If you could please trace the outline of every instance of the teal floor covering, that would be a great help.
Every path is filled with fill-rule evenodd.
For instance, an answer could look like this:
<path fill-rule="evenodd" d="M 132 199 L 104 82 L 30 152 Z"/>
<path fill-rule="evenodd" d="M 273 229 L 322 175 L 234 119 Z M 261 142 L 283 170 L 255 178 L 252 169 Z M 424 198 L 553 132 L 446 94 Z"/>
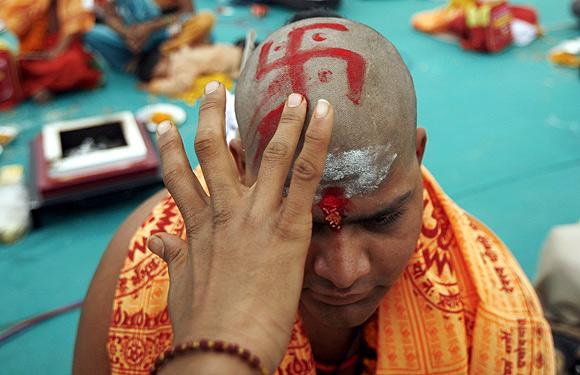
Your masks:
<path fill-rule="evenodd" d="M 551 226 L 580 220 L 580 82 L 577 71 L 553 66 L 545 59 L 548 50 L 562 40 L 580 35 L 569 12 L 569 1 L 551 0 L 529 2 L 539 10 L 547 35 L 526 48 L 512 48 L 493 56 L 465 52 L 457 45 L 418 33 L 410 27 L 410 18 L 414 12 L 444 4 L 440 2 L 410 0 L 345 0 L 340 13 L 350 18 L 369 24 L 391 39 L 398 48 L 409 66 L 415 81 L 418 98 L 419 123 L 427 128 L 429 138 L 426 163 L 445 189 L 459 204 L 486 223 L 508 244 L 530 278 L 534 277 L 541 244 Z M 83 298 L 95 268 L 112 234 L 123 220 L 154 189 L 146 189 L 131 196 L 123 196 L 117 204 L 91 208 L 83 212 L 55 214 L 48 225 L 31 233 L 14 245 L 0 247 L 0 329 L 14 322 Z M 42 123 L 124 110 L 135 110 L 145 104 L 167 100 L 139 91 L 133 78 L 117 73 L 108 73 L 108 85 L 98 90 L 61 96 L 45 106 L 26 103 L 13 111 L 0 114 L 0 124 L 16 124 L 23 132 L 0 158 L 0 166 L 15 163 L 28 164 L 28 142 L 40 131 Z M 0 374 L 65 374 L 70 372 L 74 341 L 79 315 L 77 311 L 59 317 L 11 339 L 0 347 Z M 249 27 L 256 27 L 260 40 L 284 22 L 291 13 L 275 8 L 263 19 L 255 19 L 246 8 L 240 7 L 230 16 L 219 16 L 214 36 L 217 41 L 228 42 L 243 36 Z M 190 116 L 187 124 L 181 127 L 192 163 L 196 163 L 192 143 L 198 108 L 180 103 Z M 214 9 L 223 2 L 197 1 L 199 8 Z"/>

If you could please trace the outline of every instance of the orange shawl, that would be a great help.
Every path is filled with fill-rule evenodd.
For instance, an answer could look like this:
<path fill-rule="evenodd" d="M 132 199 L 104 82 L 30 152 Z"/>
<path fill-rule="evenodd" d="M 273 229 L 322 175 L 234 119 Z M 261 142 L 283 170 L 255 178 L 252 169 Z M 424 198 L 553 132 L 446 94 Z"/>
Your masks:
<path fill-rule="evenodd" d="M 21 43 L 21 51 L 25 52 L 29 51 L 40 50 L 44 47 L 44 43 L 48 30 L 48 17 L 51 0 L 0 0 L 0 18 L 6 22 L 8 28 L 17 35 Z M 94 24 L 94 16 L 89 8 L 88 10 L 81 0 L 57 0 L 57 13 L 59 21 L 59 32 L 60 36 L 71 35 L 78 33 L 82 33 L 90 30 Z"/>
<path fill-rule="evenodd" d="M 376 355 L 366 356 L 364 373 L 387 374 L 550 374 L 554 373 L 553 346 L 551 332 L 534 291 L 518 264 L 503 243 L 483 225 L 463 211 L 446 195 L 427 171 L 423 169 L 424 183 L 424 204 L 423 225 L 416 249 L 405 271 L 381 303 L 376 316 L 365 325 L 365 343 Z M 146 249 L 146 240 L 152 233 L 167 232 L 184 236 L 184 223 L 173 201 L 169 196 L 159 204 L 134 236 L 117 286 L 108 341 L 111 370 L 113 374 L 146 374 L 157 355 L 172 345 L 172 333 L 166 303 L 169 282 L 165 263 Z M 316 374 L 310 346 L 298 319 L 294 327 L 287 353 L 276 374 Z"/>

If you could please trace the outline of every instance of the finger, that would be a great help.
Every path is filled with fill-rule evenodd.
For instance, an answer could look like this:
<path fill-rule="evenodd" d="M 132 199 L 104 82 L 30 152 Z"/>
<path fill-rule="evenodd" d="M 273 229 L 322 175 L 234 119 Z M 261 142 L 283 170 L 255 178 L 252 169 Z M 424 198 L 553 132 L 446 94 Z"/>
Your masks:
<path fill-rule="evenodd" d="M 151 251 L 162 259 L 166 263 L 169 275 L 170 285 L 183 285 L 183 276 L 189 271 L 184 267 L 189 257 L 188 249 L 189 248 L 187 243 L 179 237 L 172 234 L 164 233 L 157 233 L 149 238 L 147 246 Z M 172 294 L 170 290 L 170 295 Z"/>
<path fill-rule="evenodd" d="M 165 185 L 175 201 L 187 225 L 191 224 L 197 212 L 204 208 L 208 199 L 200 183 L 192 170 L 183 146 L 182 140 L 176 127 L 169 121 L 164 121 L 157 127 L 158 141 L 163 172 L 163 178 Z"/>
<path fill-rule="evenodd" d="M 262 202 L 279 202 L 282 190 L 287 177 L 304 124 L 307 108 L 307 104 L 302 95 L 298 94 L 291 94 L 286 101 L 278 127 L 274 135 L 268 144 L 262 155 L 258 177 L 256 184 L 256 194 L 261 197 Z"/>
<path fill-rule="evenodd" d="M 323 171 L 332 132 L 334 112 L 332 106 L 325 100 L 321 99 L 318 102 L 305 135 L 304 145 L 299 155 L 294 164 L 291 182 L 288 196 L 284 206 L 284 211 L 283 215 L 294 215 L 294 217 L 286 217 L 292 219 L 299 218 L 303 215 L 311 215 L 311 209 L 315 192 L 320 181 L 320 178 Z"/>
<path fill-rule="evenodd" d="M 202 168 L 209 190 L 212 202 L 230 200 L 232 192 L 238 191 L 239 187 L 239 180 L 236 175 L 234 166 L 225 139 L 225 89 L 223 85 L 216 81 L 212 81 L 205 88 L 205 95 L 200 106 L 199 117 L 199 123 L 195 140 L 195 148 L 197 156 Z"/>
<path fill-rule="evenodd" d="M 180 257 L 186 255 L 188 247 L 187 242 L 175 235 L 167 233 L 157 233 L 149 238 L 147 245 L 152 252 L 164 260 L 164 262 L 170 266 L 173 263 Z"/>

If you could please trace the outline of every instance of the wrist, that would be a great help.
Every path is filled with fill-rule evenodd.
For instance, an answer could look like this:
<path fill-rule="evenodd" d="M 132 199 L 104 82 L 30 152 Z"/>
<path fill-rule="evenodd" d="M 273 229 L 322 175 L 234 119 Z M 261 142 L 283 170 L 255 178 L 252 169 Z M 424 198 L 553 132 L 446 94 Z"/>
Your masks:
<path fill-rule="evenodd" d="M 190 341 L 176 345 L 171 349 L 165 352 L 157 358 L 154 365 L 150 370 L 150 374 L 156 374 L 158 370 L 166 368 L 167 373 L 174 373 L 178 374 L 187 373 L 192 374 L 199 373 L 208 374 L 213 373 L 218 374 L 231 373 L 246 374 L 258 373 L 262 375 L 267 375 L 271 373 L 262 363 L 260 359 L 249 350 L 241 347 L 237 344 L 219 340 L 217 341 L 203 339 L 199 341 Z"/>
<path fill-rule="evenodd" d="M 215 353 L 196 353 L 171 360 L 167 365 L 163 366 L 158 373 L 162 375 L 181 374 L 189 374 L 220 375 L 229 373 L 233 373 L 241 375 L 250 375 L 258 374 L 260 373 L 243 363 L 239 359 L 222 355 Z"/>
<path fill-rule="evenodd" d="M 202 339 L 219 340 L 238 344 L 241 347 L 246 348 L 258 357 L 263 365 L 273 373 L 278 366 L 286 352 L 288 343 L 290 336 L 290 330 L 283 332 L 274 328 L 268 328 L 258 319 L 251 317 L 248 319 L 243 319 L 239 316 L 234 319 L 228 320 L 222 319 L 221 321 L 200 319 L 181 329 L 177 328 L 174 332 L 174 344 L 178 344 L 189 341 Z"/>

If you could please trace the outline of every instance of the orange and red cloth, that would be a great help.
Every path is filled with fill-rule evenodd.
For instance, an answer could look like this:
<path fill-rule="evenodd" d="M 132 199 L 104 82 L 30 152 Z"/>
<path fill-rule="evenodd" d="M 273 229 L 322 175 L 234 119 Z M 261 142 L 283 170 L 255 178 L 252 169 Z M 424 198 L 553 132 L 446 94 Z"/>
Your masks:
<path fill-rule="evenodd" d="M 539 25 L 537 12 L 532 7 L 508 4 L 507 0 L 451 0 L 449 4 L 444 7 L 420 12 L 414 15 L 411 22 L 417 30 L 431 34 L 447 32 L 457 36 L 462 47 L 466 49 L 487 52 L 498 52 L 513 43 L 520 44 L 526 44 L 532 41 L 537 36 L 541 35 L 542 31 Z"/>
<path fill-rule="evenodd" d="M 0 0 L 0 19 L 4 20 L 9 29 L 18 36 L 20 43 L 20 49 L 21 53 L 42 50 L 46 47 L 45 41 L 48 31 L 48 15 L 51 4 L 51 0 Z M 72 35 L 85 32 L 91 29 L 94 24 L 94 14 L 85 6 L 83 1 L 79 0 L 59 0 L 57 3 L 57 13 L 60 25 L 59 32 L 60 36 L 68 35 Z"/>
<path fill-rule="evenodd" d="M 4 20 L 8 28 L 18 37 L 20 45 L 18 67 L 20 79 L 13 84 L 20 86 L 15 92 L 22 92 L 2 104 L 3 109 L 10 107 L 42 90 L 54 93 L 76 89 L 83 89 L 94 88 L 100 84 L 102 74 L 96 67 L 92 57 L 83 47 L 80 35 L 91 29 L 94 24 L 94 15 L 91 10 L 86 8 L 81 0 L 59 0 L 56 4 L 56 12 L 58 20 L 58 31 L 50 30 L 50 9 L 52 2 L 48 0 L 0 0 L 0 19 Z M 46 52 L 57 46 L 61 38 L 71 37 L 72 41 L 65 50 L 57 56 L 47 58 L 29 59 L 25 57 L 28 53 Z"/>
<path fill-rule="evenodd" d="M 443 191 L 428 171 L 423 169 L 424 201 L 423 225 L 416 249 L 401 277 L 384 298 L 375 315 L 364 327 L 365 352 L 361 354 L 364 374 L 516 374 L 551 374 L 555 371 L 552 336 L 533 288 L 507 248 L 489 229 L 458 207 Z M 166 303 L 169 284 L 167 268 L 163 261 L 146 248 L 148 236 L 160 232 L 169 232 L 185 238 L 184 222 L 173 200 L 168 196 L 160 202 L 132 238 L 128 254 L 118 280 L 107 344 L 112 374 L 146 374 L 156 357 L 172 345 L 172 331 Z M 287 352 L 276 374 L 316 374 L 316 366 L 308 339 L 298 318 L 295 324 Z M 196 175 L 203 181 L 200 170 L 196 169 Z"/>

